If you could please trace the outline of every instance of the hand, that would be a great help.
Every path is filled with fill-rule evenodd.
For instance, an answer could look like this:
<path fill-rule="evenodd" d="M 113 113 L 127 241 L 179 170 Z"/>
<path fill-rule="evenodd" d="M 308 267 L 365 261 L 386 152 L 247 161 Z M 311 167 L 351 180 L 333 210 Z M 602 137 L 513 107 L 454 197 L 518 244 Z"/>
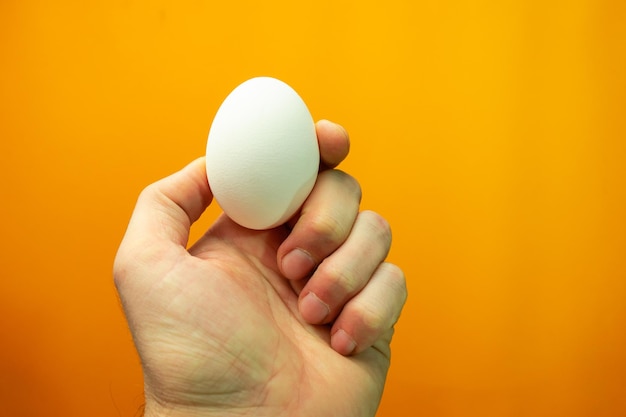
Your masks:
<path fill-rule="evenodd" d="M 333 168 L 347 156 L 349 139 L 342 127 L 323 120 L 316 124 L 322 162 L 316 186 L 298 214 L 287 225 L 266 231 L 254 231 L 242 228 L 223 215 L 193 246 L 187 249 L 189 230 L 212 200 L 202 157 L 180 171 L 147 187 L 141 194 L 115 260 L 114 278 L 144 370 L 145 416 L 373 416 L 379 404 L 389 364 L 392 332 L 406 298 L 405 276 L 398 267 L 385 261 L 392 238 L 387 222 L 372 211 L 359 212 L 361 189 L 353 177 Z"/>

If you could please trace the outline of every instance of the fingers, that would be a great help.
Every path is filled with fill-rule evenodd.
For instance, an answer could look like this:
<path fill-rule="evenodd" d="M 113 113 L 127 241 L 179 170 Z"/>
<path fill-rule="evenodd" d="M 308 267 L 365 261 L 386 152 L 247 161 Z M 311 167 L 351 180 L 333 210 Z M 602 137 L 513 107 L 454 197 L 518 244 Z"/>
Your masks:
<path fill-rule="evenodd" d="M 350 176 L 338 170 L 326 170 L 319 174 L 314 188 L 304 204 L 291 233 L 281 245 L 278 251 L 278 265 L 283 275 L 287 278 L 293 280 L 301 279 L 309 275 L 314 268 L 325 258 L 337 249 L 345 240 L 349 234 L 358 212 L 361 196 L 361 190 L 359 184 Z"/>
<path fill-rule="evenodd" d="M 316 123 L 316 131 L 318 139 L 320 151 L 321 165 L 321 169 L 332 168 L 336 166 L 345 159 L 348 154 L 350 145 L 348 133 L 342 126 L 326 120 L 321 120 Z"/>
<path fill-rule="evenodd" d="M 370 211 L 364 211 L 358 215 L 348 237 L 334 252 L 323 261 L 301 290 L 299 297 L 299 310 L 304 320 L 311 324 L 324 324 L 333 323 L 331 331 L 331 346 L 338 352 L 345 355 L 358 353 L 379 342 L 379 351 L 387 350 L 395 322 L 399 316 L 406 299 L 407 293 L 404 275 L 398 267 L 384 261 L 388 254 L 391 243 L 391 231 L 388 223 L 379 215 Z"/>
<path fill-rule="evenodd" d="M 385 356 L 389 356 L 389 345 L 394 325 L 398 319 L 407 297 L 406 281 L 403 273 L 396 265 L 388 263 L 382 263 L 374 273 L 366 286 L 346 304 L 331 329 L 331 348 L 344 355 L 360 353 L 371 346 L 377 346 L 377 341 L 384 339 L 378 348 Z"/>
<path fill-rule="evenodd" d="M 347 302 L 365 287 L 376 270 L 387 256 L 391 243 L 391 233 L 388 223 L 376 213 L 369 211 L 360 213 L 348 238 L 335 252 L 322 262 L 308 282 L 301 291 L 299 308 L 304 319 L 311 324 L 324 324 L 334 320 Z"/>
<path fill-rule="evenodd" d="M 343 127 L 327 121 L 320 121 L 316 125 L 321 157 L 320 172 L 315 186 L 300 213 L 292 222 L 293 229 L 278 250 L 278 265 L 284 276 L 291 280 L 293 289 L 299 294 L 299 310 L 304 320 L 311 324 L 332 324 L 331 345 L 337 352 L 346 355 L 358 353 L 372 346 L 381 351 L 388 350 L 394 324 L 397 320 L 405 302 L 407 293 L 404 275 L 397 266 L 384 262 L 391 244 L 391 233 L 388 223 L 376 213 L 366 211 L 359 214 L 361 188 L 355 180 L 341 171 L 329 169 L 335 167 L 346 157 L 349 150 L 349 138 Z"/>
<path fill-rule="evenodd" d="M 349 138 L 347 132 L 339 125 L 326 120 L 321 120 L 316 123 L 316 129 L 320 152 L 320 171 L 315 186 L 296 217 L 290 223 L 294 229 L 278 250 L 278 264 L 283 275 L 289 279 L 296 280 L 308 276 L 318 263 L 336 249 L 346 238 L 357 215 L 361 197 L 360 186 L 353 178 L 340 171 L 328 169 L 336 166 L 347 156 L 349 149 Z"/>
<path fill-rule="evenodd" d="M 208 184 L 205 167 L 205 158 L 201 157 L 192 162 L 181 170 L 165 178 L 150 185 L 143 190 L 139 197 L 123 241 L 120 248 L 120 252 L 162 244 L 173 244 L 178 246 L 185 247 L 187 243 L 191 224 L 197 220 L 213 199 Z"/>

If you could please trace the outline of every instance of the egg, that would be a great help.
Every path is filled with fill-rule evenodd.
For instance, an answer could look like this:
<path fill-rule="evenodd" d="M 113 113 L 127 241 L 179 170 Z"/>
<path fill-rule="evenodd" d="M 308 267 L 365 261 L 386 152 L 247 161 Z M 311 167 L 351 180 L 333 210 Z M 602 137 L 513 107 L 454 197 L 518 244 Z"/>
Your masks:
<path fill-rule="evenodd" d="M 242 226 L 256 230 L 264 230 L 276 227 L 284 223 L 297 212 L 310 193 L 315 183 L 319 167 L 319 151 L 314 121 L 305 103 L 295 90 L 282 81 L 269 77 L 258 77 L 247 80 L 235 88 L 225 99 L 216 113 L 210 128 L 206 150 L 206 168 L 209 185 L 215 199 L 228 217 Z"/>

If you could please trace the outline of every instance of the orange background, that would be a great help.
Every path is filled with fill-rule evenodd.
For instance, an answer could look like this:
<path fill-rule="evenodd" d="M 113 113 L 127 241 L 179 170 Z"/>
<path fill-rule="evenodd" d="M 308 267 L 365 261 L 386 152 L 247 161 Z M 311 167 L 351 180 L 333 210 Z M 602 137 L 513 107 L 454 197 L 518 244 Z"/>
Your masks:
<path fill-rule="evenodd" d="M 316 119 L 327 118 L 342 123 L 352 135 L 352 153 L 342 167 L 360 180 L 364 190 L 363 207 L 377 210 L 391 222 L 396 240 L 390 258 L 407 272 L 410 296 L 395 337 L 393 362 L 379 416 L 626 416 L 626 23 L 626 3 L 620 0 L 416 1 L 218 2 L 200 1 L 4 1 L 0 2 L 0 162 L 2 237 L 0 259 L 0 416 L 134 416 L 142 402 L 142 373 L 111 280 L 112 261 L 139 190 L 203 154 L 210 123 L 222 99 L 238 84 L 251 76 L 272 75 L 289 83 L 301 94 Z M 218 209 L 211 209 L 194 230 L 194 236 L 210 224 Z"/>

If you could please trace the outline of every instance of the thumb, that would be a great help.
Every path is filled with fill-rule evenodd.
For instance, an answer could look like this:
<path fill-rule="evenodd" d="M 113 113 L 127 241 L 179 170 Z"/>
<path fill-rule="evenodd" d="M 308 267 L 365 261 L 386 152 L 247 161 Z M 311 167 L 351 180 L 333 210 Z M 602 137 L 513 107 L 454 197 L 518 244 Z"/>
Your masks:
<path fill-rule="evenodd" d="M 185 249 L 188 241 L 190 227 L 201 215 L 212 200 L 212 196 L 207 179 L 205 165 L 205 158 L 201 157 L 195 160 L 181 170 L 146 187 L 140 194 L 118 253 L 118 258 L 132 259 L 137 255 L 149 249 L 170 249 L 175 246 Z"/>

